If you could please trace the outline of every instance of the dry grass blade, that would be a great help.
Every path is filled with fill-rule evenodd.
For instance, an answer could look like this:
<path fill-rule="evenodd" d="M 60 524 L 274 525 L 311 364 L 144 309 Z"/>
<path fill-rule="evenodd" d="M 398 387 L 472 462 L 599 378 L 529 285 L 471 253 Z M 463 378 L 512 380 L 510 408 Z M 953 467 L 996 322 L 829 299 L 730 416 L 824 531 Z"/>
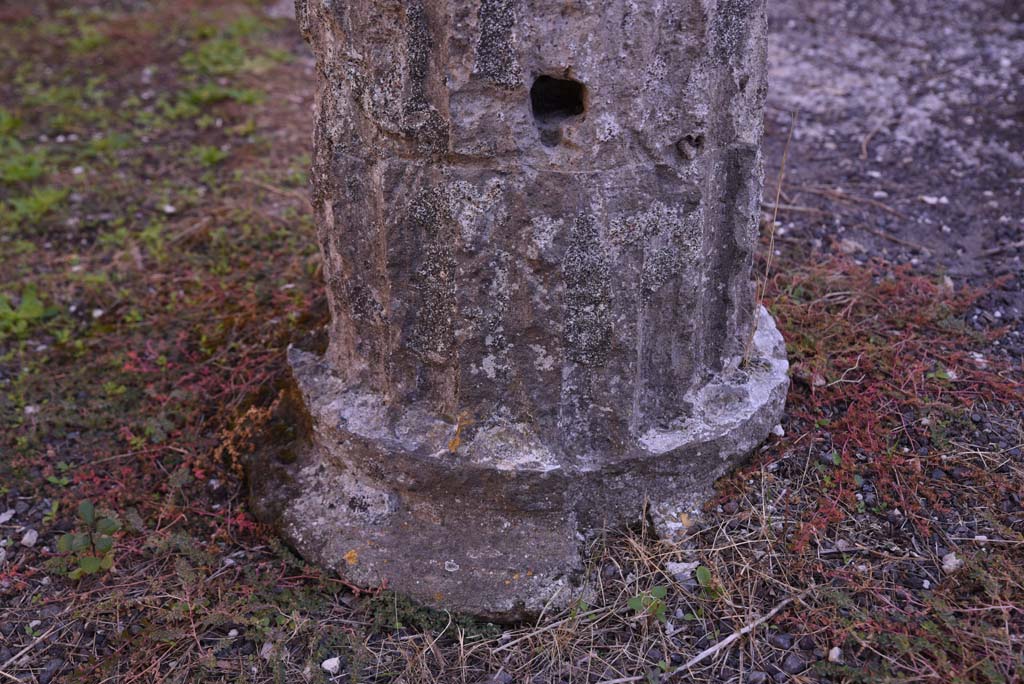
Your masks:
<path fill-rule="evenodd" d="M 775 200 L 772 206 L 773 210 L 772 218 L 769 227 L 769 242 L 766 256 L 764 276 L 759 284 L 751 330 L 744 346 L 742 365 L 747 364 L 757 330 L 758 312 L 763 304 L 766 290 L 768 283 L 774 254 L 775 236 L 778 212 L 781 206 L 782 191 L 790 146 L 797 119 L 797 113 L 792 111 L 790 126 L 781 161 L 776 187 Z"/>

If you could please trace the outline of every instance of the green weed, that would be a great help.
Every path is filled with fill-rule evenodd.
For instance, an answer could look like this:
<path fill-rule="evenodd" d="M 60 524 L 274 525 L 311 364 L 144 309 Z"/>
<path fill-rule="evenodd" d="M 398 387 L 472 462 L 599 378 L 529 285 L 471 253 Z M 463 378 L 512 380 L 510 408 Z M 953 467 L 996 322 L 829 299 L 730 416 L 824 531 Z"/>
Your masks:
<path fill-rule="evenodd" d="M 102 158 L 108 161 L 113 161 L 114 155 L 117 151 L 127 149 L 133 146 L 134 140 L 131 136 L 123 133 L 114 132 L 100 137 L 92 138 L 87 144 L 85 148 L 85 152 L 89 157 L 98 158 Z"/>
<path fill-rule="evenodd" d="M 192 157 L 202 165 L 206 167 L 211 167 L 215 166 L 228 158 L 229 153 L 215 146 L 205 145 L 197 145 L 192 148 L 190 153 Z"/>
<path fill-rule="evenodd" d="M 663 624 L 667 621 L 666 611 L 667 607 L 666 600 L 668 588 L 663 585 L 655 585 L 648 591 L 637 594 L 628 600 L 627 606 L 638 615 L 648 615 L 653 617 Z"/>
<path fill-rule="evenodd" d="M 15 222 L 25 222 L 34 223 L 39 221 L 48 214 L 59 207 L 68 194 L 68 190 L 63 188 L 50 187 L 36 188 L 30 195 L 11 199 L 12 216 Z"/>
<path fill-rule="evenodd" d="M 79 54 L 87 54 L 101 48 L 109 43 L 109 37 L 96 27 L 92 25 L 83 24 L 79 26 L 79 36 L 70 40 L 68 45 L 72 53 Z"/>
<path fill-rule="evenodd" d="M 88 500 L 83 500 L 78 507 L 78 517 L 80 521 L 80 532 L 63 534 L 58 540 L 56 547 L 58 552 L 73 555 L 76 566 L 67 573 L 68 577 L 74 580 L 86 575 L 109 570 L 114 564 L 114 534 L 122 528 L 119 520 L 113 515 L 98 518 L 94 504 Z"/>
<path fill-rule="evenodd" d="M 6 141 L 0 140 L 0 181 L 11 184 L 35 181 L 45 173 L 45 163 L 46 155 L 44 150 L 26 151 L 18 141 L 10 139 Z"/>
<path fill-rule="evenodd" d="M 247 57 L 245 49 L 237 38 L 230 38 L 222 37 L 209 39 L 197 48 L 183 55 L 180 61 L 183 67 L 188 71 L 208 76 L 219 76 L 232 75 L 241 71 L 245 65 Z"/>
<path fill-rule="evenodd" d="M 46 308 L 38 296 L 35 285 L 28 285 L 23 289 L 17 309 L 12 307 L 6 297 L 0 294 L 0 340 L 10 337 L 21 337 L 25 335 L 33 324 L 56 315 L 57 311 L 55 308 Z"/>
<path fill-rule="evenodd" d="M 5 108 L 0 107 L 0 136 L 8 136 L 13 134 L 21 125 L 21 120 Z"/>

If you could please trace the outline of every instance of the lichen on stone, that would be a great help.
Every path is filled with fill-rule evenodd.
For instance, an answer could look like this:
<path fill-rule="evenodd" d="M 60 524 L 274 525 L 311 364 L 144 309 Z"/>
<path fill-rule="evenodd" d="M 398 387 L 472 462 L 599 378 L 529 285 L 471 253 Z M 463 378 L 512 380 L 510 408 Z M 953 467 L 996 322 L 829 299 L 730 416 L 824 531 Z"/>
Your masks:
<path fill-rule="evenodd" d="M 432 363 L 445 363 L 449 361 L 455 345 L 454 328 L 457 308 L 456 295 L 453 218 L 450 197 L 445 191 L 436 189 L 423 192 L 411 205 L 408 219 L 410 237 L 418 236 L 424 242 L 412 282 L 416 293 L 415 320 L 409 345 L 424 359 Z"/>
<path fill-rule="evenodd" d="M 511 90 L 523 85 L 522 75 L 515 50 L 514 33 L 516 20 L 514 4 L 515 0 L 481 0 L 478 17 L 479 39 L 476 49 L 475 72 L 482 77 L 503 88 Z"/>
<path fill-rule="evenodd" d="M 607 255 L 600 240 L 594 217 L 586 213 L 579 213 L 575 220 L 568 248 L 563 260 L 562 270 L 565 283 L 565 317 L 563 333 L 565 341 L 566 355 L 572 360 L 585 366 L 599 366 L 605 361 L 612 340 L 612 318 L 610 306 L 610 294 L 611 278 Z"/>

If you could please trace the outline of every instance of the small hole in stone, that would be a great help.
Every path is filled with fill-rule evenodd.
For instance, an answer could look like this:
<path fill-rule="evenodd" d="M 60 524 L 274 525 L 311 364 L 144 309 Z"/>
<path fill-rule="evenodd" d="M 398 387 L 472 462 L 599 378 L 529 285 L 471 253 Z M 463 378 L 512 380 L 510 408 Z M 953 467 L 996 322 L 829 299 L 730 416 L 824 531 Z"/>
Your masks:
<path fill-rule="evenodd" d="M 555 122 L 582 114 L 585 108 L 585 100 L 586 90 L 584 84 L 568 79 L 560 79 L 547 76 L 540 76 L 535 81 L 530 92 L 533 115 L 536 120 L 541 123 Z"/>
<path fill-rule="evenodd" d="M 540 127 L 540 137 L 542 144 L 548 147 L 553 147 L 558 145 L 561 141 L 562 137 L 562 133 L 560 128 L 556 126 Z"/>
<path fill-rule="evenodd" d="M 676 142 L 676 147 L 679 153 L 687 160 L 694 160 L 701 152 L 704 145 L 704 139 L 703 135 L 687 135 Z"/>

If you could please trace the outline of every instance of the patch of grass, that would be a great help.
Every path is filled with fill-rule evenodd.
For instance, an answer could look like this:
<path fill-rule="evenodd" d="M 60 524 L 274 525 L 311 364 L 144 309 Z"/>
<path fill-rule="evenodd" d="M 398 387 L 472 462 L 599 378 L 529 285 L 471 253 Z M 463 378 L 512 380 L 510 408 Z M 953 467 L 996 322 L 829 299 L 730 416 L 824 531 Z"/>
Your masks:
<path fill-rule="evenodd" d="M 56 211 L 63 203 L 69 192 L 66 188 L 54 187 L 41 187 L 33 190 L 29 195 L 25 196 L 12 198 L 10 202 L 12 219 L 16 222 L 33 224 L 37 223 L 50 213 Z"/>
<path fill-rule="evenodd" d="M 21 125 L 21 120 L 6 108 L 0 107 L 0 136 L 6 137 L 14 134 Z"/>
<path fill-rule="evenodd" d="M 52 317 L 57 313 L 53 307 L 45 307 L 38 294 L 34 285 L 28 285 L 22 290 L 17 306 L 13 308 L 7 298 L 0 293 L 0 341 L 9 336 L 23 337 L 28 333 L 32 325 Z"/>
<path fill-rule="evenodd" d="M 135 143 L 133 137 L 127 134 L 114 131 L 107 134 L 92 137 L 86 144 L 84 152 L 87 157 L 94 158 L 101 158 L 105 160 L 109 163 L 113 162 L 114 156 L 117 152 L 132 148 Z"/>
<path fill-rule="evenodd" d="M 234 75 L 240 72 L 245 67 L 247 60 L 247 52 L 245 48 L 237 37 L 214 37 L 207 40 L 181 57 L 181 65 L 188 71 L 207 76 L 219 76 Z"/>
<path fill-rule="evenodd" d="M 42 149 L 38 149 L 26 151 L 20 142 L 12 139 L 0 140 L 0 181 L 10 184 L 27 183 L 37 180 L 46 173 L 46 152 Z"/>
<path fill-rule="evenodd" d="M 78 36 L 68 41 L 68 47 L 73 54 L 83 55 L 91 53 L 107 45 L 110 41 L 109 37 L 97 26 L 83 23 L 78 26 L 79 34 Z"/>
<path fill-rule="evenodd" d="M 246 105 L 257 104 L 264 95 L 255 89 L 235 88 L 226 87 L 218 84 L 204 84 L 192 88 L 184 92 L 182 96 L 187 102 L 199 106 L 206 106 L 231 101 Z"/>
<path fill-rule="evenodd" d="M 196 118 L 202 114 L 205 108 L 228 102 L 234 102 L 245 105 L 257 104 L 262 98 L 262 94 L 257 90 L 246 88 L 233 88 L 214 83 L 208 83 L 194 86 L 177 94 L 173 99 L 162 97 L 157 104 L 162 115 L 172 121 L 177 121 Z"/>
<path fill-rule="evenodd" d="M 815 507 L 814 517 L 806 520 L 796 542 L 804 546 L 820 531 L 840 520 L 853 505 L 856 476 L 873 484 L 883 507 L 900 509 L 925 534 L 932 524 L 927 509 L 941 499 L 922 470 L 906 471 L 907 456 L 930 444 L 931 425 L 967 415 L 976 402 L 1011 402 L 1018 397 L 1014 385 L 993 368 L 980 367 L 967 351 L 986 342 L 980 334 L 948 325 L 948 319 L 962 315 L 978 294 L 967 290 L 951 296 L 930 278 L 911 274 L 908 268 L 877 264 L 868 268 L 838 259 L 813 267 L 776 275 L 771 309 L 788 335 L 793 377 L 809 389 L 809 394 L 795 393 L 789 409 L 793 416 L 812 425 L 825 417 L 830 432 L 844 434 L 843 443 L 830 443 L 838 463 L 828 471 L 832 483 Z M 951 373 L 958 381 L 950 385 Z"/>
<path fill-rule="evenodd" d="M 215 146 L 205 145 L 198 145 L 191 148 L 190 155 L 204 167 L 213 167 L 219 164 L 225 160 L 230 156 L 229 152 Z"/>
<path fill-rule="evenodd" d="M 404 630 L 413 630 L 419 632 L 434 632 L 444 630 L 448 627 L 457 627 L 473 639 L 498 637 L 502 630 L 494 624 L 482 622 L 465 615 L 456 615 L 420 606 L 406 597 L 391 591 L 383 591 L 367 598 L 362 607 L 372 621 L 373 631 L 390 632 Z"/>

